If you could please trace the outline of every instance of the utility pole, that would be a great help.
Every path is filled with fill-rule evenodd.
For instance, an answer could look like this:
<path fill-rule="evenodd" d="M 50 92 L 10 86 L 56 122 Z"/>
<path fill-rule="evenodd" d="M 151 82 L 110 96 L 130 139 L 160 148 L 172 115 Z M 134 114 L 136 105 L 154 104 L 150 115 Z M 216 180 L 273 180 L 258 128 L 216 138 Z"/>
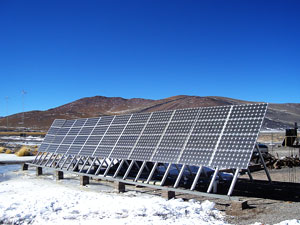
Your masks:
<path fill-rule="evenodd" d="M 8 124 L 9 126 L 8 117 L 8 103 L 9 97 L 7 96 L 5 97 L 6 103 L 6 127 L 8 132 Z"/>
<path fill-rule="evenodd" d="M 24 117 L 25 117 L 24 110 L 24 102 L 25 94 L 26 94 L 28 93 L 24 90 L 23 89 L 21 93 L 22 95 L 22 113 L 23 111 L 22 116 L 22 123 L 25 130 Z"/>

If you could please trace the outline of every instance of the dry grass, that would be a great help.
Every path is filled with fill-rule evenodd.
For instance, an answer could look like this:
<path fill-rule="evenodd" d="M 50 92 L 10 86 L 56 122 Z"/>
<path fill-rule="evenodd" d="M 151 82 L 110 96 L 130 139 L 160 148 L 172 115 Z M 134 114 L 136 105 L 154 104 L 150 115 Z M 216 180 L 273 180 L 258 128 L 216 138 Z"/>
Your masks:
<path fill-rule="evenodd" d="M 7 149 L 3 147 L 0 147 L 0 153 L 5 153 Z"/>
<path fill-rule="evenodd" d="M 19 135 L 24 134 L 28 136 L 45 136 L 46 134 L 46 132 L 19 132 L 9 131 L 7 132 L 0 132 L 0 136 L 8 136 L 6 135 L 21 136 Z"/>
<path fill-rule="evenodd" d="M 25 156 L 32 156 L 33 154 L 31 153 L 31 149 L 25 146 L 23 146 L 14 154 L 20 157 Z"/>
<path fill-rule="evenodd" d="M 12 154 L 13 153 L 12 150 L 8 149 L 6 149 L 5 154 Z"/>

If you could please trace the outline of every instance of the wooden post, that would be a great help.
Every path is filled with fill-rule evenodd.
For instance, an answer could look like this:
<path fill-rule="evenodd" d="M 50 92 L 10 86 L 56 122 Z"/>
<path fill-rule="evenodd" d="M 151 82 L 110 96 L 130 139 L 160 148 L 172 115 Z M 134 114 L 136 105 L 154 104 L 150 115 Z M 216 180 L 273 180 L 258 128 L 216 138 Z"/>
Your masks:
<path fill-rule="evenodd" d="M 115 191 L 119 193 L 125 192 L 125 183 L 124 183 L 117 181 L 115 182 L 114 183 Z"/>
<path fill-rule="evenodd" d="M 56 179 L 56 180 L 60 180 L 65 178 L 64 177 L 63 171 L 55 171 Z"/>
<path fill-rule="evenodd" d="M 175 192 L 173 191 L 162 190 L 162 194 L 161 194 L 163 198 L 170 200 L 170 199 L 175 198 Z"/>
<path fill-rule="evenodd" d="M 28 164 L 24 163 L 22 165 L 22 169 L 23 171 L 28 170 Z"/>
<path fill-rule="evenodd" d="M 80 184 L 81 186 L 85 186 L 85 185 L 89 184 L 89 177 L 87 176 L 81 176 L 80 179 Z"/>
<path fill-rule="evenodd" d="M 36 167 L 36 176 L 39 176 L 43 174 L 42 167 Z"/>
<path fill-rule="evenodd" d="M 232 201 L 230 205 L 230 210 L 233 211 L 239 211 L 249 208 L 248 202 L 246 201 Z"/>

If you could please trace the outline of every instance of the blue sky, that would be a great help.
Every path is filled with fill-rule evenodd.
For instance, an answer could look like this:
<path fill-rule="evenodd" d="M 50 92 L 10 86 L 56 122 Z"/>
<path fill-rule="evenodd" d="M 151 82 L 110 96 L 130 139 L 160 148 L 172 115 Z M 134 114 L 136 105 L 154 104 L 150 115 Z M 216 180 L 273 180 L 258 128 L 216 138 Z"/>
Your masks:
<path fill-rule="evenodd" d="M 34 0 L 0 0 L 0 73 L 1 77 L 0 116 L 16 113 L 22 111 L 22 102 L 21 91 L 26 89 L 25 102 L 25 111 L 34 110 L 45 110 L 85 97 L 99 95 L 113 97 L 159 99 L 176 95 L 221 96 L 247 100 L 282 103 L 289 102 L 300 102 L 299 80 L 300 68 L 300 1 L 296 0 L 268 1 L 253 0 L 187 1 L 142 0 L 134 1 L 99 0 L 95 1 Z M 6 112 L 5 96 L 9 98 Z"/>

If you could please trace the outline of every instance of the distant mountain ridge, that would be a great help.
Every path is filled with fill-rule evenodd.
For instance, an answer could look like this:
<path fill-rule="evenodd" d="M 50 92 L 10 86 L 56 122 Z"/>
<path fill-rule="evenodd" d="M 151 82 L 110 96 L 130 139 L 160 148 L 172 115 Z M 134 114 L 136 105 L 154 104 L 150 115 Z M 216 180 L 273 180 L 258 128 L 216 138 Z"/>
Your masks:
<path fill-rule="evenodd" d="M 192 96 L 180 95 L 158 100 L 145 99 L 139 98 L 126 99 L 119 97 L 110 97 L 98 96 L 83 98 L 58 107 L 43 111 L 29 111 L 24 113 L 25 117 L 23 126 L 22 121 L 22 113 L 15 114 L 8 117 L 9 127 L 25 127 L 38 130 L 47 130 L 51 124 L 53 120 L 58 118 L 65 119 L 96 117 L 106 115 L 116 115 L 143 112 L 148 112 L 186 108 L 216 106 L 243 104 L 258 103 L 230 98 L 213 96 L 202 97 L 198 96 Z M 286 104 L 269 104 L 269 106 L 263 128 L 284 128 L 292 126 L 294 122 L 300 122 L 300 103 L 288 103 Z M 6 117 L 0 118 L 0 127 L 6 127 Z"/>

